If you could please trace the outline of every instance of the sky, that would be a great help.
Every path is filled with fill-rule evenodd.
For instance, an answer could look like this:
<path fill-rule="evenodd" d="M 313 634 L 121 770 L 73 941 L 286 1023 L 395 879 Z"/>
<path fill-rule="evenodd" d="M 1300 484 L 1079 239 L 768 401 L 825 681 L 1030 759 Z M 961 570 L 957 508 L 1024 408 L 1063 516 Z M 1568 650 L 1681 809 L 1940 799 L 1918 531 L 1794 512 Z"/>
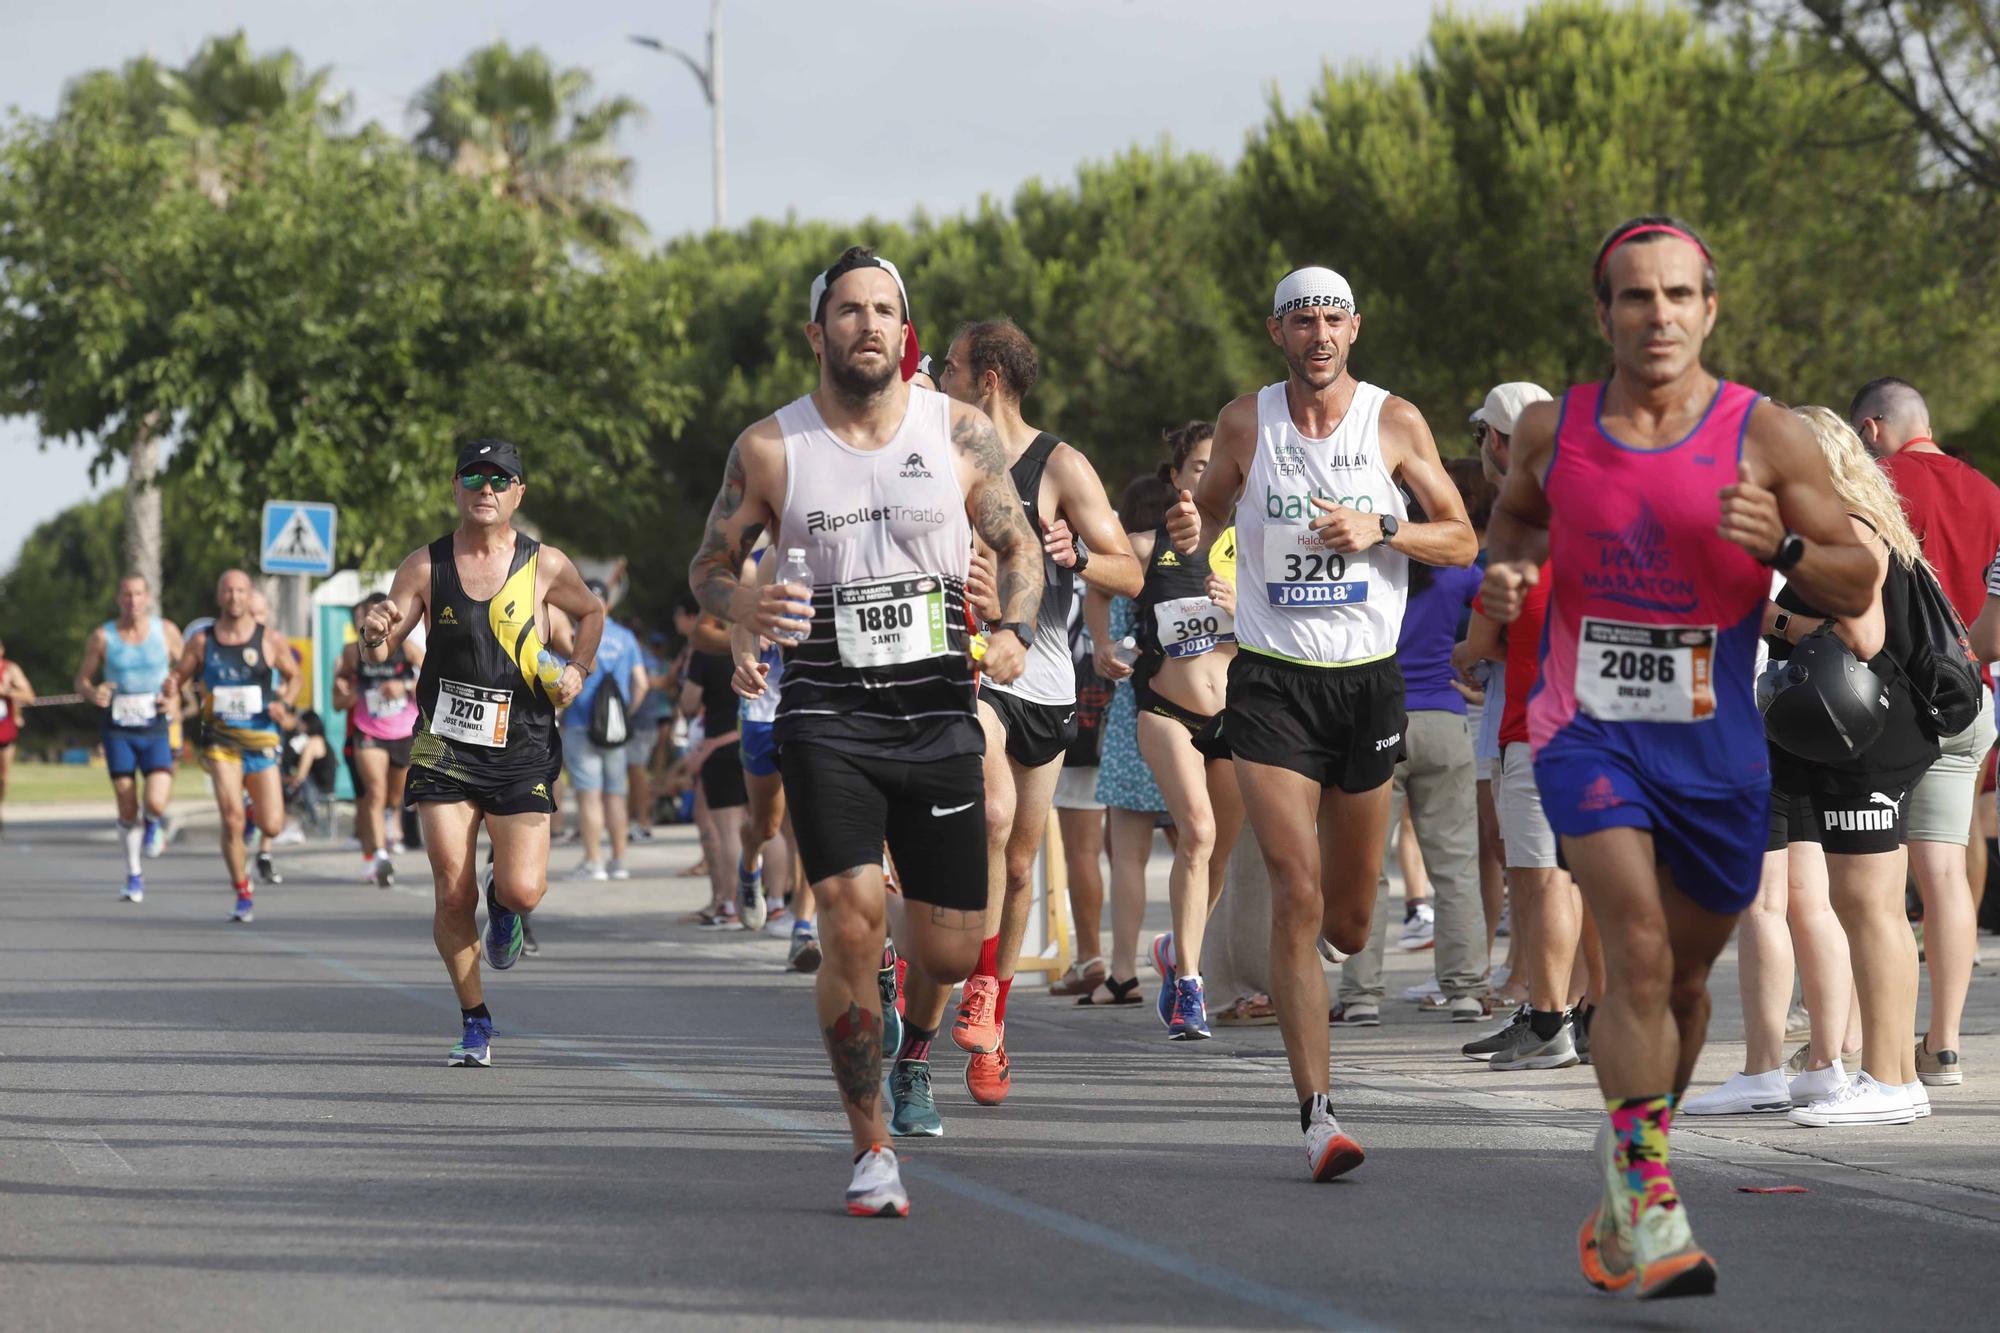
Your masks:
<path fill-rule="evenodd" d="M 988 194 L 1005 201 L 1028 178 L 1067 182 L 1078 164 L 1163 140 L 1233 162 L 1275 91 L 1289 107 L 1301 104 L 1326 65 L 1405 63 L 1421 49 L 1432 6 L 1422 2 L 1159 0 L 722 0 L 723 84 L 730 223 L 791 214 L 837 220 L 961 212 Z M 658 240 L 701 230 L 711 223 L 709 120 L 698 84 L 681 62 L 627 40 L 644 33 L 705 58 L 708 5 L 704 0 L 483 0 L 4 0 L 6 40 L 0 43 L 0 103 L 31 115 L 51 115 L 69 78 L 144 54 L 178 66 L 210 35 L 245 28 L 255 51 L 292 47 L 310 67 L 329 67 L 358 119 L 409 132 L 408 101 L 422 85 L 487 41 L 539 46 L 559 65 L 589 69 L 599 95 L 628 94 L 647 107 L 646 120 L 619 141 L 637 165 L 632 204 Z M 8 568 L 34 525 L 93 493 L 85 449 L 55 440 L 44 451 L 31 421 L 0 419 L 0 468 L 11 503 L 0 504 L 0 569 Z M 1458 13 L 1519 13 L 1526 0 L 1454 0 Z"/>

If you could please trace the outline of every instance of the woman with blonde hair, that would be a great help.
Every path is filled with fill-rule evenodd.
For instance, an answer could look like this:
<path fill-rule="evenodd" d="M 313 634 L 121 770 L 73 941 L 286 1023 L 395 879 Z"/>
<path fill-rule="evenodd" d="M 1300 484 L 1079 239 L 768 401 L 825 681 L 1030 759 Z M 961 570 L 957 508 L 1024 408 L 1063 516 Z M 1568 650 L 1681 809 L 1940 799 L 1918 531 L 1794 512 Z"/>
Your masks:
<path fill-rule="evenodd" d="M 1840 759 L 1802 759 L 1806 739 L 1772 725 L 1772 850 L 1789 846 L 1795 859 L 1823 852 L 1833 909 L 1847 938 L 1863 1028 L 1863 1067 L 1827 1094 L 1789 1112 L 1793 1122 L 1810 1127 L 1906 1123 L 1931 1109 L 1915 1071 L 1910 1034 L 1915 1028 L 1919 961 L 1902 906 L 1907 873 L 1906 803 L 1910 788 L 1938 757 L 1938 746 L 1921 727 L 1903 668 L 1913 649 L 1908 612 L 1912 573 L 1923 557 L 1898 500 L 1845 419 L 1825 407 L 1804 407 L 1796 411 L 1813 429 L 1856 533 L 1874 552 L 1882 578 L 1868 610 L 1854 617 L 1827 617 L 1787 586 L 1766 609 L 1765 624 L 1775 662 L 1787 661 L 1807 638 L 1828 633 L 1868 672 L 1869 693 L 1886 701 L 1886 722 L 1872 742 Z M 1815 1024 L 1845 1025 L 1846 1013 L 1814 1011 Z"/>

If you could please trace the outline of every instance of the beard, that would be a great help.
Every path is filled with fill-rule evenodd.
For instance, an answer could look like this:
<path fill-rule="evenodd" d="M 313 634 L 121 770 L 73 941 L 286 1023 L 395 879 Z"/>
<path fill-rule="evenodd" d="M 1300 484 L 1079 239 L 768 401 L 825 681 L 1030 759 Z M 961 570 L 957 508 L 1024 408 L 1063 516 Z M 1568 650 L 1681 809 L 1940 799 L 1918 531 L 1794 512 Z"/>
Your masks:
<path fill-rule="evenodd" d="M 885 355 L 881 370 L 873 372 L 863 371 L 848 357 L 829 355 L 827 362 L 829 376 L 834 387 L 845 396 L 857 399 L 870 399 L 884 392 L 900 374 L 899 363 Z"/>
<path fill-rule="evenodd" d="M 1318 389 L 1322 389 L 1338 380 L 1346 369 L 1347 355 L 1346 350 L 1336 345 L 1331 350 L 1332 360 L 1324 370 L 1314 366 L 1302 356 L 1295 359 L 1288 350 L 1285 358 L 1291 374 L 1298 380 Z"/>

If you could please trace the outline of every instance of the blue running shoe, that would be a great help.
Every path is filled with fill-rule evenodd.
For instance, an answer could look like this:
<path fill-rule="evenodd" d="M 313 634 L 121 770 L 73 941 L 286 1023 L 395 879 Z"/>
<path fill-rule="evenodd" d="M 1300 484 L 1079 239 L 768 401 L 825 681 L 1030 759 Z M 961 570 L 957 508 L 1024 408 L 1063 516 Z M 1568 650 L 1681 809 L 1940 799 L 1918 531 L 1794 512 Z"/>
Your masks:
<path fill-rule="evenodd" d="M 898 992 L 896 969 L 892 961 L 889 966 L 883 967 L 878 973 L 878 983 L 882 1004 L 882 1048 L 885 1059 L 893 1061 L 899 1051 L 903 1024 L 896 1003 Z"/>
<path fill-rule="evenodd" d="M 122 896 L 122 901 L 137 903 L 143 902 L 144 897 L 143 876 L 138 874 L 130 874 Z"/>
<path fill-rule="evenodd" d="M 1172 933 L 1156 936 L 1151 948 L 1151 960 L 1161 979 L 1157 999 L 1157 1013 L 1163 1025 L 1172 1029 L 1177 977 L 1175 953 Z"/>
<path fill-rule="evenodd" d="M 520 915 L 503 907 L 498 903 L 494 890 L 494 880 L 489 867 L 486 877 L 485 900 L 488 911 L 488 921 L 484 939 L 484 954 L 488 965 L 497 970 L 506 970 L 514 966 L 521 954 L 525 942 Z"/>
<path fill-rule="evenodd" d="M 1170 1041 L 1187 1041 L 1207 1039 L 1212 1035 L 1206 1019 L 1205 1004 L 1201 981 L 1195 978 L 1184 978 L 1176 981 L 1173 993 L 1171 1017 L 1169 1024 Z"/>
<path fill-rule="evenodd" d="M 234 923 L 241 924 L 250 924 L 253 920 L 253 897 L 247 893 L 238 895 L 235 900 L 235 905 L 229 920 Z"/>
<path fill-rule="evenodd" d="M 459 1042 L 452 1048 L 447 1061 L 447 1067 L 491 1067 L 490 1043 L 493 1030 L 490 1018 L 468 1017 L 463 1019 L 463 1034 Z"/>
<path fill-rule="evenodd" d="M 147 818 L 145 825 L 143 848 L 144 855 L 149 858 L 157 858 L 163 854 L 165 843 L 164 825 L 160 819 Z"/>
<path fill-rule="evenodd" d="M 889 1080 L 893 1108 L 890 1119 L 891 1134 L 898 1137 L 941 1137 L 943 1133 L 942 1121 L 935 1107 L 928 1061 L 904 1060 L 894 1062 Z"/>

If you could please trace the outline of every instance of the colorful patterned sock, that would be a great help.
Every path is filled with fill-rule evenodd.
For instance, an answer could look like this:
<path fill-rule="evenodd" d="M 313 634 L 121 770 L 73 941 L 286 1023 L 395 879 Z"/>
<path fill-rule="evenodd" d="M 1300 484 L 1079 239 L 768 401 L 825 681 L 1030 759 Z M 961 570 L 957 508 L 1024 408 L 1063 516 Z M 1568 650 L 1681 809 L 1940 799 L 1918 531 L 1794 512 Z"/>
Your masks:
<path fill-rule="evenodd" d="M 1629 1099 L 1606 1103 L 1617 1144 L 1617 1160 L 1631 1198 L 1633 1220 L 1650 1207 L 1678 1207 L 1678 1196 L 1668 1166 L 1668 1137 L 1672 1116 L 1672 1099 L 1666 1095 Z"/>

